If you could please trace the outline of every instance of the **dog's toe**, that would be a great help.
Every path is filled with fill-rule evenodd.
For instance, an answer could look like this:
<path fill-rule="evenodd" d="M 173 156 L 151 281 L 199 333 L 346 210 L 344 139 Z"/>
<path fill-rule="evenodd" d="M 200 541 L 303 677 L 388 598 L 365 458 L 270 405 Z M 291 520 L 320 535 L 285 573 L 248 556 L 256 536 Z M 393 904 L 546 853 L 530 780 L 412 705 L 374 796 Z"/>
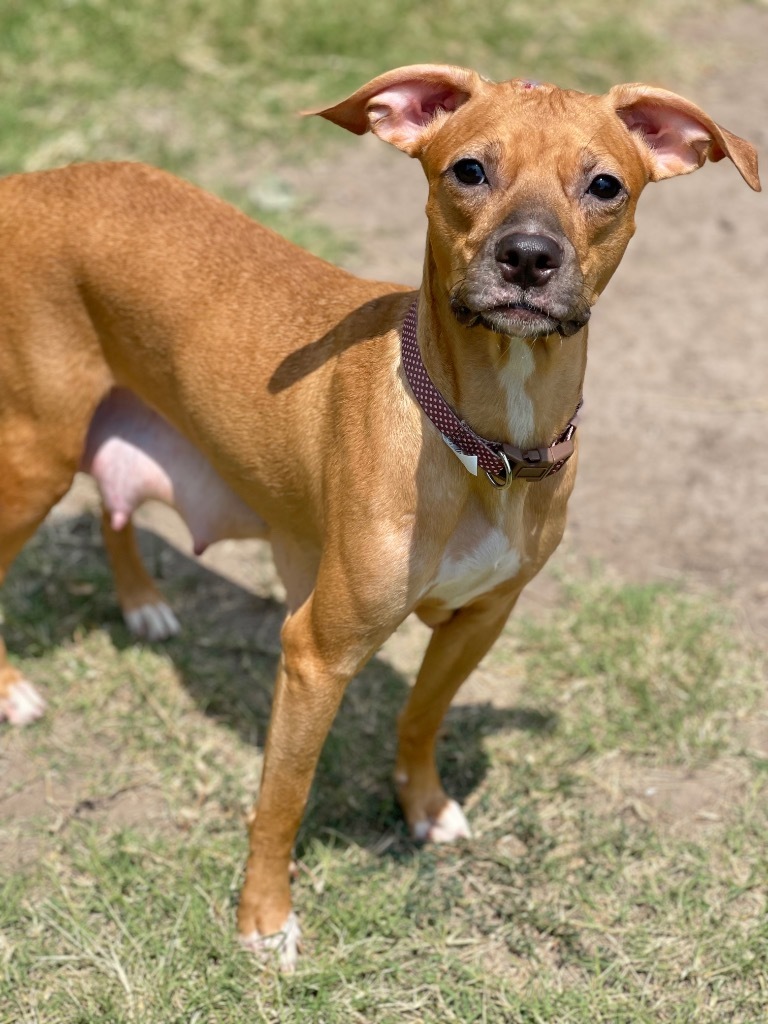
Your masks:
<path fill-rule="evenodd" d="M 247 935 L 239 935 L 239 941 L 243 948 L 266 961 L 276 953 L 280 969 L 283 973 L 292 973 L 295 969 L 299 953 L 301 949 L 301 930 L 295 913 L 291 911 L 282 929 L 278 932 L 268 935 L 261 935 L 257 929 Z"/>
<path fill-rule="evenodd" d="M 449 800 L 435 817 L 417 821 L 413 824 L 411 829 L 413 838 L 419 842 L 447 843 L 462 839 L 471 839 L 471 831 L 465 815 L 459 805 L 453 800 Z"/>
<path fill-rule="evenodd" d="M 129 629 L 136 637 L 152 642 L 158 642 L 171 638 L 180 632 L 180 624 L 170 607 L 164 603 L 146 604 L 124 613 L 125 622 Z"/>
<path fill-rule="evenodd" d="M 29 724 L 42 716 L 46 707 L 45 702 L 32 684 L 24 678 L 11 684 L 6 695 L 0 699 L 0 721 L 5 720 L 14 725 L 21 726 Z"/>

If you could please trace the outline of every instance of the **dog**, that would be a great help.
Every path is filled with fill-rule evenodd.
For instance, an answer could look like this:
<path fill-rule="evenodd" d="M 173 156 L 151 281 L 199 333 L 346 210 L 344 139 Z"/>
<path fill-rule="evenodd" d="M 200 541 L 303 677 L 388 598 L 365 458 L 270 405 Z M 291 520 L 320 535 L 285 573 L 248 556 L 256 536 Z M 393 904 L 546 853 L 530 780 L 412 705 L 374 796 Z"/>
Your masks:
<path fill-rule="evenodd" d="M 576 422 L 586 366 L 588 318 L 633 235 L 635 205 L 644 185 L 729 157 L 750 187 L 760 190 L 755 150 L 683 97 L 641 84 L 618 85 L 600 97 L 517 79 L 495 84 L 469 69 L 417 64 L 381 75 L 335 106 L 313 112 L 356 134 L 373 133 L 421 162 L 429 183 L 427 244 L 421 289 L 361 280 L 288 243 L 226 204 L 159 170 L 137 164 L 97 163 L 8 177 L 0 185 L 0 577 L 81 469 L 94 475 L 102 495 L 104 536 L 126 622 L 137 635 L 160 640 L 179 628 L 138 557 L 130 515 L 148 497 L 174 504 L 190 527 L 197 553 L 223 536 L 268 538 L 287 593 L 287 613 L 258 803 L 252 819 L 237 929 L 246 948 L 278 951 L 284 968 L 294 966 L 301 939 L 289 889 L 290 856 L 321 747 L 349 680 L 412 611 L 433 629 L 423 664 L 399 721 L 395 784 L 407 825 L 418 841 L 449 842 L 471 835 L 464 813 L 443 789 L 433 758 L 438 730 L 453 696 L 499 635 L 523 587 L 540 570 L 561 540 L 577 462 Z M 22 725 L 43 713 L 43 698 L 10 662 L 0 639 L 0 715 Z"/>

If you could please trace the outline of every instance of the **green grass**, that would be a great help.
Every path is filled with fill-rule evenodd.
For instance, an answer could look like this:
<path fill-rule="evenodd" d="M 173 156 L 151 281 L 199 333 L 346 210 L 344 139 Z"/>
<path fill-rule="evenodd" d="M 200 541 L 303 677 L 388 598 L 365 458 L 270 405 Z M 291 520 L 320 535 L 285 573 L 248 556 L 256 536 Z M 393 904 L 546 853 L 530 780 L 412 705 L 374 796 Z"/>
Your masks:
<path fill-rule="evenodd" d="M 629 753 L 653 750 L 659 756 L 689 764 L 717 753 L 721 749 L 732 691 L 758 696 L 758 680 L 744 676 L 739 637 L 730 630 L 727 613 L 710 602 L 683 596 L 670 584 L 626 585 L 618 591 L 599 578 L 565 586 L 566 610 L 554 631 L 549 624 L 532 626 L 525 639 L 532 693 L 549 707 L 568 708 L 567 728 L 569 741 L 587 754 L 603 752 L 620 747 Z"/>
<path fill-rule="evenodd" d="M 492 0 L 476 10 L 454 0 L 418 6 L 402 0 L 374 0 L 362 10 L 342 0 L 285 0 L 280 4 L 234 0 L 207 4 L 192 0 L 163 5 L 147 0 L 120 6 L 107 0 L 7 0 L 2 12 L 3 52 L 0 69 L 4 82 L 0 135 L 7 140 L 2 159 L 15 151 L 29 162 L 44 124 L 59 127 L 59 148 L 77 155 L 99 143 L 121 148 L 142 136 L 164 156 L 194 150 L 206 140 L 214 144 L 233 131 L 242 132 L 246 143 L 282 132 L 287 114 L 346 92 L 389 67 L 424 61 L 475 64 L 499 78 L 534 72 L 595 89 L 650 65 L 661 44 L 661 35 L 639 17 L 636 6 L 622 0 L 605 10 L 592 3 L 555 0 L 544 20 L 535 8 Z"/>
<path fill-rule="evenodd" d="M 273 206 L 276 189 L 262 186 L 272 178 L 282 188 L 281 169 L 285 161 L 300 162 L 341 137 L 327 126 L 299 120 L 296 112 L 340 98 L 383 70 L 414 62 L 451 62 L 475 66 L 495 78 L 529 75 L 597 91 L 618 80 L 657 76 L 675 60 L 665 41 L 666 25 L 692 4 L 687 0 L 639 6 L 626 0 L 605 7 L 590 0 L 551 0 L 544 18 L 536 5 L 494 0 L 475 6 L 454 0 L 416 5 L 407 0 L 373 0 L 363 9 L 344 0 L 247 0 L 176 0 L 171 4 L 139 0 L 123 5 L 110 0 L 5 0 L 0 15 L 0 173 L 37 169 L 85 159 L 138 159 L 157 164 L 225 194 L 247 211 L 333 259 L 339 252 L 329 232 L 313 224 L 301 197 L 283 189 L 277 214 Z"/>
<path fill-rule="evenodd" d="M 748 750 L 744 724 L 754 720 L 762 663 L 715 601 L 666 588 L 612 585 L 598 578 L 569 584 L 546 627 L 514 621 L 489 660 L 499 699 L 516 679 L 515 700 L 455 708 L 448 719 L 441 757 L 446 785 L 466 803 L 476 838 L 451 849 L 415 848 L 405 833 L 390 788 L 394 719 L 408 682 L 380 656 L 351 687 L 324 754 L 298 848 L 300 871 L 293 891 L 306 936 L 306 954 L 292 979 L 255 964 L 233 941 L 234 913 L 245 853 L 245 817 L 257 785 L 281 611 L 270 600 L 257 600 L 156 544 L 150 560 L 187 625 L 186 636 L 158 650 L 132 645 L 118 619 L 92 527 L 84 519 L 42 534 L 14 568 L 6 594 L 8 642 L 51 699 L 51 713 L 38 727 L 4 735 L 0 878 L 0 1022 L 308 1022 L 580 1024 L 716 1024 L 724 1020 L 754 1024 L 768 1013 L 763 964 L 768 953 L 766 763 Z M 698 805 L 695 789 L 701 783 L 718 795 Z M 665 784 L 671 807 L 651 792 Z"/>

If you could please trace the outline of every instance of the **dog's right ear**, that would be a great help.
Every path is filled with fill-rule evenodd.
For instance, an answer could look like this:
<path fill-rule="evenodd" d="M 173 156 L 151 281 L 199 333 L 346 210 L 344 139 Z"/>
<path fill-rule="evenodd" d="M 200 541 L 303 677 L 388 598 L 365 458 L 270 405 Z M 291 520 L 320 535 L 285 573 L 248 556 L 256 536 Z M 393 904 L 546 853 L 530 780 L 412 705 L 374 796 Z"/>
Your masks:
<path fill-rule="evenodd" d="M 702 166 L 707 159 L 716 162 L 726 157 L 730 158 L 748 185 L 755 191 L 761 191 L 756 151 L 751 144 L 718 125 L 703 111 L 690 101 L 669 91 L 637 83 L 614 86 L 607 95 L 620 118 L 626 125 L 644 157 L 651 179 L 655 181 L 690 172 Z"/>
<path fill-rule="evenodd" d="M 377 77 L 345 100 L 329 108 L 306 112 L 321 116 L 359 135 L 371 130 L 376 135 L 412 156 L 417 156 L 433 133 L 432 129 L 469 99 L 482 86 L 483 80 L 476 72 L 461 67 L 446 65 L 413 65 L 399 68 Z"/>

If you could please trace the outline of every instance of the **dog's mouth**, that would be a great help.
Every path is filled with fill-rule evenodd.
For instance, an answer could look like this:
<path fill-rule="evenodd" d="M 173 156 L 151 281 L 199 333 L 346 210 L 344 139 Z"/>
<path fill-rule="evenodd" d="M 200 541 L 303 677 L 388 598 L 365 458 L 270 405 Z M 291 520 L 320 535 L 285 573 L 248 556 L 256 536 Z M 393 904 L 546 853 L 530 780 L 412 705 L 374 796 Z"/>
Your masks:
<path fill-rule="evenodd" d="M 458 298 L 451 306 L 457 320 L 465 326 L 471 327 L 480 324 L 497 333 L 527 338 L 545 337 L 556 334 L 562 337 L 570 337 L 583 328 L 589 319 L 591 311 L 587 308 L 571 316 L 563 318 L 556 316 L 546 309 L 526 300 L 519 300 L 494 306 L 479 310 L 472 310 Z"/>

